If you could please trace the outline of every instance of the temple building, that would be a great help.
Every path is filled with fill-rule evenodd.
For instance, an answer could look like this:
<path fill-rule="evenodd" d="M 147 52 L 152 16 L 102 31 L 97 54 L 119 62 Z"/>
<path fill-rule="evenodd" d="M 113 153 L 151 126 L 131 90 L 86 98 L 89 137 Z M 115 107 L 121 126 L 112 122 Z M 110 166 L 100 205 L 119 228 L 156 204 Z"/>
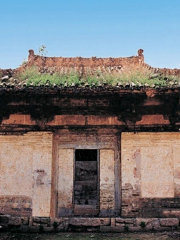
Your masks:
<path fill-rule="evenodd" d="M 20 225 L 25 218 L 30 226 L 30 220 L 35 219 L 41 225 L 41 219 L 55 219 L 62 228 L 62 222 L 68 219 L 69 227 L 75 226 L 96 227 L 106 231 L 114 229 L 118 231 L 128 225 L 137 229 L 142 222 L 148 223 L 141 219 L 156 219 L 156 225 L 151 224 L 151 229 L 179 227 L 180 210 L 180 69 L 165 69 L 153 68 L 144 62 L 143 50 L 139 49 L 137 56 L 121 58 L 80 58 L 47 57 L 35 55 L 33 50 L 29 51 L 28 61 L 16 69 L 0 69 L 0 214 L 0 226 L 2 216 L 11 216 L 9 221 L 13 218 L 22 220 L 15 225 Z"/>

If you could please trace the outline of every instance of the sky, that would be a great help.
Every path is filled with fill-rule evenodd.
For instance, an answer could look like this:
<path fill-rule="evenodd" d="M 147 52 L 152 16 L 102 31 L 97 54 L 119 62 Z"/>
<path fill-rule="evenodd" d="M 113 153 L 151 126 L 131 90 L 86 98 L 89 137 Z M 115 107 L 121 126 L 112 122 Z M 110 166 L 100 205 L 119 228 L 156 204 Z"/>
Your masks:
<path fill-rule="evenodd" d="M 28 56 L 28 50 L 33 49 L 37 55 L 39 50 L 42 45 L 46 45 L 47 56 L 51 56 L 74 57 L 78 56 L 85 57 L 125 57 L 137 55 L 137 50 L 141 48 L 144 49 L 145 62 L 153 67 L 180 68 L 180 0 L 50 0 L 0 0 L 0 67 L 1 69 L 18 67 Z"/>

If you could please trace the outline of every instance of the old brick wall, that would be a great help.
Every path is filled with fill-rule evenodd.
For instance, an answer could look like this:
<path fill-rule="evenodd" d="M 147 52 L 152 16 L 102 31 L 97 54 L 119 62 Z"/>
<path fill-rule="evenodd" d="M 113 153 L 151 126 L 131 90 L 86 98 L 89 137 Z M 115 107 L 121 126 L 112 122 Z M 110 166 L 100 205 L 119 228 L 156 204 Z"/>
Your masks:
<path fill-rule="evenodd" d="M 13 135 L 5 136 L 0 136 L 0 168 L 1 172 L 0 179 L 0 213 L 25 216 L 50 216 L 51 187 L 52 151 L 52 134 L 45 132 L 32 132 L 30 133 L 18 136 Z"/>
<path fill-rule="evenodd" d="M 83 75 L 83 74 L 87 73 L 92 70 L 93 71 L 98 71 L 111 73 L 124 71 L 126 72 L 134 70 L 138 70 L 142 71 L 143 68 L 151 70 L 156 73 L 165 75 L 166 76 L 170 75 L 179 76 L 180 72 L 180 69 L 176 69 L 160 68 L 146 64 L 144 61 L 143 49 L 139 49 L 137 52 L 137 56 L 125 57 L 111 58 L 113 57 L 104 58 L 92 57 L 88 58 L 78 57 L 71 57 L 67 58 L 65 57 L 47 57 L 43 56 L 35 55 L 33 50 L 29 50 L 28 62 L 15 70 L 7 69 L 4 70 L 0 69 L 0 75 L 7 75 L 8 71 L 9 71 L 11 75 L 15 72 L 22 71 L 27 67 L 32 66 L 37 66 L 41 72 L 51 72 L 49 73 L 59 72 L 66 73 L 70 71 L 76 71 Z"/>
<path fill-rule="evenodd" d="M 128 67 L 133 66 L 134 68 L 144 63 L 143 49 L 140 53 L 138 50 L 138 56 L 127 57 L 111 58 L 112 57 L 106 58 L 101 58 L 93 57 L 89 58 L 75 57 L 68 57 L 70 58 L 62 57 L 47 57 L 36 55 L 35 55 L 33 50 L 29 50 L 28 62 L 27 65 L 30 66 L 36 65 L 40 68 L 51 68 L 52 72 L 54 70 L 65 70 L 72 69 L 76 70 L 91 69 L 96 68 L 104 70 L 104 68 L 109 67 L 115 67 L 114 71 L 115 70 L 119 70 L 123 67 Z M 109 69 L 112 70 L 114 69 Z"/>
<path fill-rule="evenodd" d="M 95 72 L 98 73 L 98 71 L 112 74 L 113 73 L 119 73 L 123 72 L 127 73 L 133 70 L 143 71 L 149 70 L 156 74 L 160 75 L 169 76 L 169 75 L 174 76 L 180 76 L 180 69 L 176 69 L 160 68 L 146 64 L 144 61 L 143 49 L 138 49 L 137 56 L 125 57 L 111 58 L 113 57 L 104 58 L 92 57 L 88 58 L 78 57 L 68 57 L 70 58 L 62 57 L 47 57 L 34 54 L 34 50 L 29 50 L 28 61 L 17 69 L 0 69 L 0 77 L 7 76 L 11 77 L 13 75 L 23 71 L 27 68 L 33 66 L 37 66 L 41 74 L 47 72 L 51 74 L 58 72 L 65 74 L 71 72 L 78 72 L 81 76 L 87 74 Z"/>
<path fill-rule="evenodd" d="M 122 133 L 121 154 L 121 158 L 122 188 L 122 216 L 151 217 L 165 217 L 172 216 L 172 210 L 174 210 L 176 214 L 180 205 L 179 190 L 180 176 L 179 178 L 180 167 L 179 169 L 180 162 L 179 158 L 180 150 L 180 133 Z"/>

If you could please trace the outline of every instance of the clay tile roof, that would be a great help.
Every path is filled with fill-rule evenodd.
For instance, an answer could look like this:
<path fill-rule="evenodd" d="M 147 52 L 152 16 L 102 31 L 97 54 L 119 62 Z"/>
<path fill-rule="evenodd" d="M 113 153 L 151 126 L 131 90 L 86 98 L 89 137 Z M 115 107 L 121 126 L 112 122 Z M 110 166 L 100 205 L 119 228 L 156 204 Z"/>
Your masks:
<path fill-rule="evenodd" d="M 24 62 L 18 69 L 0 69 L 0 91 L 4 90 L 9 91 L 11 90 L 16 91 L 20 91 L 26 89 L 33 89 L 39 91 L 40 89 L 49 90 L 61 89 L 71 91 L 77 91 L 86 90 L 99 91 L 102 89 L 108 91 L 115 91 L 119 89 L 129 89 L 152 88 L 180 88 L 180 69 L 166 69 L 154 68 L 145 63 L 144 60 L 143 50 L 139 48 L 137 56 L 113 58 L 101 58 L 93 57 L 89 58 L 75 57 L 68 58 L 58 57 L 47 57 L 35 55 L 33 50 L 29 50 L 29 54 L 27 62 Z"/>

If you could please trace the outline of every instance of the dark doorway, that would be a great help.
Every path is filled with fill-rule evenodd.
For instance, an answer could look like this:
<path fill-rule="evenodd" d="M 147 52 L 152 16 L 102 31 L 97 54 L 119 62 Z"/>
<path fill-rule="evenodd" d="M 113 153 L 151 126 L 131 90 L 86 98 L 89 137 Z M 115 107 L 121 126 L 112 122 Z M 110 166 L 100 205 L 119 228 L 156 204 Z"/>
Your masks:
<path fill-rule="evenodd" d="M 90 149 L 84 149 L 82 150 L 79 149 L 75 150 L 75 165 L 74 198 L 74 214 L 81 215 L 97 215 L 99 211 L 99 183 L 98 178 L 99 180 L 98 167 L 98 150 Z"/>

